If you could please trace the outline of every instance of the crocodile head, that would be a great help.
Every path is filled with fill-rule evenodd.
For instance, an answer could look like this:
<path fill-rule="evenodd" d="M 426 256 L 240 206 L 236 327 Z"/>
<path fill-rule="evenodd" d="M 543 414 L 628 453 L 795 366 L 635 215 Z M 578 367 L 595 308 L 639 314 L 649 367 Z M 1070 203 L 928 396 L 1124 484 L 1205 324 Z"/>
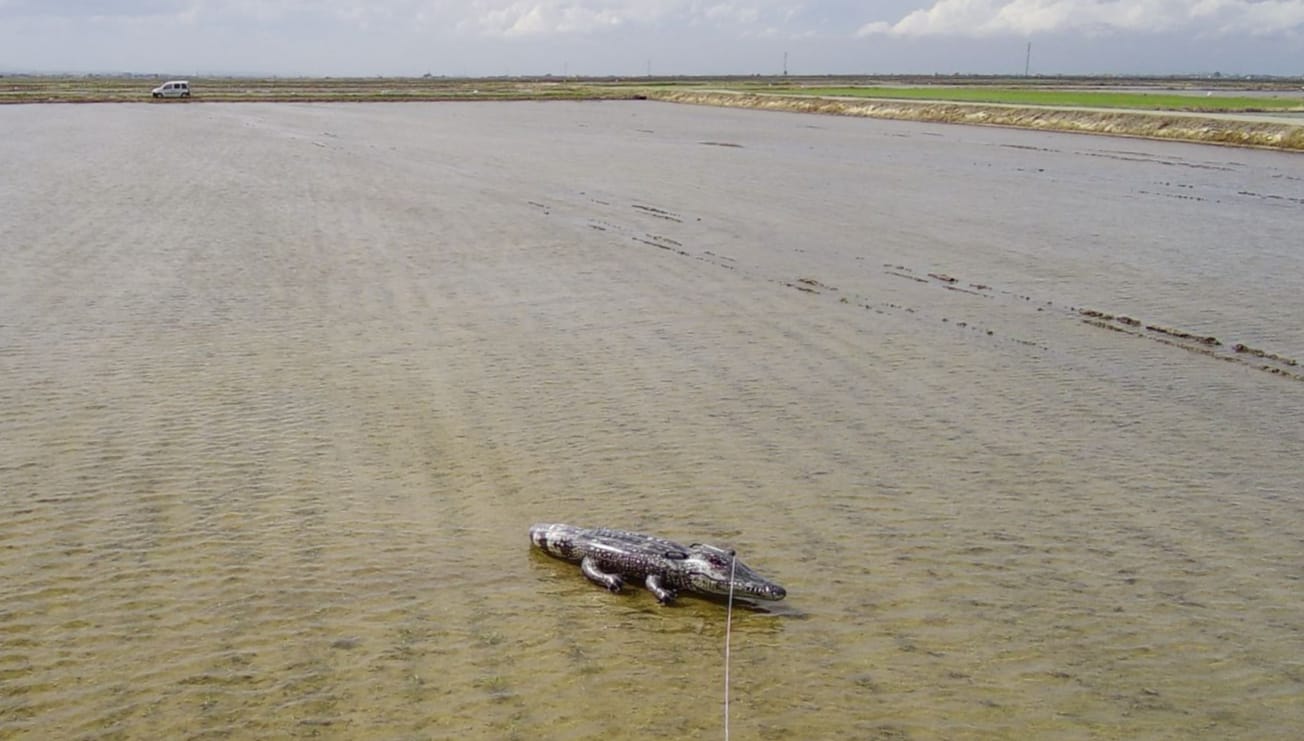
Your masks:
<path fill-rule="evenodd" d="M 577 543 L 583 536 L 583 529 L 563 524 L 536 524 L 530 528 L 529 532 L 531 540 L 534 545 L 552 556 L 569 560 L 578 561 L 582 554 L 576 547 Z"/>
<path fill-rule="evenodd" d="M 781 586 L 759 575 L 735 556 L 734 551 L 704 544 L 691 544 L 688 558 L 681 562 L 693 589 L 698 592 L 726 596 L 730 594 L 731 572 L 733 595 L 740 597 L 748 597 L 766 600 L 782 600 L 786 595 L 786 590 Z"/>

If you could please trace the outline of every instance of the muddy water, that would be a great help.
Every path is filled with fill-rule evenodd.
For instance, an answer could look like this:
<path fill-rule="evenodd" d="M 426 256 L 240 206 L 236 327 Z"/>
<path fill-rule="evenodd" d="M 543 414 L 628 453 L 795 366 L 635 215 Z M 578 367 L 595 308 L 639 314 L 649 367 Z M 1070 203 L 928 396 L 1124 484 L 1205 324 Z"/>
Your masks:
<path fill-rule="evenodd" d="M 1304 503 L 1300 490 L 1304 338 L 1299 235 L 1304 159 L 1287 155 L 1109 139 L 632 103 L 475 105 L 222 105 L 7 107 L 0 112 L 0 738 L 666 738 L 722 736 L 723 608 L 694 598 L 663 609 L 641 588 L 613 597 L 528 547 L 526 528 L 538 520 L 613 526 L 726 544 L 789 589 L 786 602 L 734 614 L 730 729 L 736 738 L 1288 738 L 1304 725 Z"/>

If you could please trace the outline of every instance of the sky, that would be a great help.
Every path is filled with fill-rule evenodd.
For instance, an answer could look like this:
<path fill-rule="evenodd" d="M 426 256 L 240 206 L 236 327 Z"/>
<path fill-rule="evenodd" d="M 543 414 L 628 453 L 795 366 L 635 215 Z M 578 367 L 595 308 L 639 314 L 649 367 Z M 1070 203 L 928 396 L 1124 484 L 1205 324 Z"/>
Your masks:
<path fill-rule="evenodd" d="M 1027 63 L 1032 74 L 1249 74 L 1304 75 L 1304 0 L 0 0 L 0 72 L 136 73 L 187 76 L 222 75 L 341 76 L 660 75 L 781 74 L 821 74 L 1022 74 Z"/>

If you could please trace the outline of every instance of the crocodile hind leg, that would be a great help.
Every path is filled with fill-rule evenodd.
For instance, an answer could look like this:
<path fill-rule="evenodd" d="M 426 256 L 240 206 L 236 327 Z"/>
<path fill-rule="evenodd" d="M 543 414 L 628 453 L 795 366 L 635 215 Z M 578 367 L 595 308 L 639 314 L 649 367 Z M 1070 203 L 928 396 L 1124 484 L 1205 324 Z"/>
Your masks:
<path fill-rule="evenodd" d="M 658 574 L 650 574 L 646 577 L 645 584 L 646 588 L 653 593 L 661 604 L 666 605 L 670 604 L 675 598 L 677 593 L 674 590 L 664 587 L 661 582 L 661 576 Z"/>
<path fill-rule="evenodd" d="M 592 581 L 604 587 L 612 592 L 619 592 L 625 580 L 618 574 L 605 572 L 600 569 L 594 559 L 590 556 L 585 556 L 580 565 L 583 574 Z"/>

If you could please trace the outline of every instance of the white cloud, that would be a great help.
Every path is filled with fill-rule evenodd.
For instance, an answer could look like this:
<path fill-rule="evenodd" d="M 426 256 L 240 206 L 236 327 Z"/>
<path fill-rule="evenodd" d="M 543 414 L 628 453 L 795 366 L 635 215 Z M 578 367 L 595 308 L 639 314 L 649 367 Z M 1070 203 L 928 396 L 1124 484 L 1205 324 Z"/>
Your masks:
<path fill-rule="evenodd" d="M 411 5 L 407 0 L 391 1 L 387 3 L 368 3 L 355 0 L 121 0 L 115 3 L 98 0 L 0 0 L 0 18 L 111 21 L 129 23 L 162 20 L 179 20 L 239 21 L 271 24 L 292 18 L 319 17 L 349 21 L 391 15 L 393 8 Z"/>
<path fill-rule="evenodd" d="M 112 0 L 0 0 L 0 23 L 95 24 L 108 30 L 167 29 L 181 22 L 211 31 L 251 32 L 282 36 L 354 31 L 401 34 L 424 33 L 443 38 L 546 41 L 551 38 L 631 38 L 630 34 L 662 33 L 676 35 L 699 31 L 723 41 L 761 37 L 801 39 L 816 33 L 846 38 L 846 28 L 855 24 L 860 0 Z"/>
<path fill-rule="evenodd" d="M 492 36 L 519 37 L 561 34 L 588 34 L 636 23 L 655 22 L 664 12 L 666 3 L 629 0 L 577 2 L 566 0 L 521 0 L 510 2 L 480 0 L 473 5 L 475 13 L 463 21 L 462 28 Z"/>
<path fill-rule="evenodd" d="M 516 37 L 559 35 L 592 35 L 615 29 L 646 27 L 713 27 L 741 37 L 775 25 L 781 27 L 794 11 L 794 3 L 789 0 L 474 0 L 467 14 L 458 21 L 459 28 L 491 36 Z M 793 29 L 793 35 L 806 29 Z"/>
<path fill-rule="evenodd" d="M 235 23 L 269 25 L 298 22 L 341 22 L 355 27 L 386 24 L 398 28 L 415 24 L 428 27 L 453 28 L 476 35 L 499 37 L 539 37 L 553 35 L 589 35 L 629 27 L 700 26 L 745 35 L 766 27 L 788 29 L 793 36 L 807 30 L 796 16 L 809 5 L 839 5 L 843 0 L 686 0 L 115 0 L 0 0 L 0 18 L 30 18 L 140 22 L 188 18 L 210 23 Z"/>
<path fill-rule="evenodd" d="M 864 25 L 857 32 L 858 36 L 885 35 L 905 37 L 943 36 L 980 37 L 1065 32 L 1132 32 L 1147 33 L 1181 31 L 1203 34 L 1243 34 L 1256 35 L 1297 34 L 1304 31 L 1304 0 L 937 0 L 931 7 L 915 10 L 894 22 L 876 21 Z"/>
<path fill-rule="evenodd" d="M 706 19 L 717 23 L 745 25 L 755 24 L 760 19 L 760 10 L 753 4 L 727 2 L 711 4 L 700 10 L 701 16 Z"/>

